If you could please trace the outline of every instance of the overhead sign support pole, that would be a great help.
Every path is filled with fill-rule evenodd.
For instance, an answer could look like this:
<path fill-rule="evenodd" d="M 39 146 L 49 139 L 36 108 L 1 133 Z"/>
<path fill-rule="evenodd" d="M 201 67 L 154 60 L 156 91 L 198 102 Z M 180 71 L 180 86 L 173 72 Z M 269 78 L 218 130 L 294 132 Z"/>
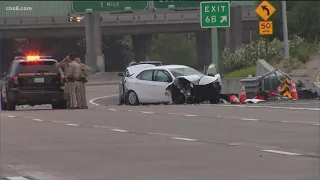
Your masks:
<path fill-rule="evenodd" d="M 200 11 L 201 19 L 200 17 L 201 23 L 201 28 L 210 28 L 211 32 L 212 50 L 211 48 L 212 57 L 212 61 L 215 65 L 217 68 L 218 72 L 222 72 L 222 61 L 220 45 L 220 37 L 218 28 L 223 28 L 230 27 L 230 2 L 228 1 L 206 1 L 200 3 Z"/>

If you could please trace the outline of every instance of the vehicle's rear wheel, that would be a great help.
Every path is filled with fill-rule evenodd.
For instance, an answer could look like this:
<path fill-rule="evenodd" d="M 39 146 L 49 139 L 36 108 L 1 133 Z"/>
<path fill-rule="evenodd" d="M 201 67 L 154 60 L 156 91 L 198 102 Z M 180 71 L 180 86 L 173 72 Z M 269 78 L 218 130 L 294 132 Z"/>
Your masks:
<path fill-rule="evenodd" d="M 127 94 L 126 99 L 126 103 L 129 105 L 138 105 L 139 103 L 138 97 L 136 93 L 134 91 L 130 90 Z"/>
<path fill-rule="evenodd" d="M 7 103 L 5 103 L 2 97 L 2 94 L 1 96 L 1 110 L 8 110 L 7 107 Z"/>
<path fill-rule="evenodd" d="M 67 104 L 65 100 L 63 100 L 57 103 L 52 103 L 52 109 L 66 109 L 67 108 Z"/>
<path fill-rule="evenodd" d="M 15 103 L 9 100 L 8 101 L 7 106 L 7 110 L 11 111 L 15 111 L 16 110 L 16 106 Z"/>

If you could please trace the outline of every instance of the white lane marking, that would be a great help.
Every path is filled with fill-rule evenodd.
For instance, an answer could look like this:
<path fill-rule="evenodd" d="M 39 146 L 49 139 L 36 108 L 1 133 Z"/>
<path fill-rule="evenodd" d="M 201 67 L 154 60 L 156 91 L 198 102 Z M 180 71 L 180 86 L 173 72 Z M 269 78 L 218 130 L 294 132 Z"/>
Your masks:
<path fill-rule="evenodd" d="M 27 178 L 20 176 L 16 177 L 5 177 L 6 179 L 11 180 L 29 180 Z"/>
<path fill-rule="evenodd" d="M 132 110 L 128 110 L 126 111 L 132 112 Z"/>
<path fill-rule="evenodd" d="M 149 135 L 153 135 L 166 136 L 180 136 L 175 134 L 161 133 L 146 133 Z"/>
<path fill-rule="evenodd" d="M 199 141 L 196 139 L 187 138 L 177 137 L 170 137 L 170 139 L 178 140 L 189 141 Z"/>
<path fill-rule="evenodd" d="M 41 122 L 45 121 L 40 119 L 35 118 L 31 120 Z"/>
<path fill-rule="evenodd" d="M 189 114 L 185 114 L 184 116 L 189 117 L 197 117 L 198 115 Z"/>
<path fill-rule="evenodd" d="M 259 121 L 259 119 L 247 118 L 242 118 L 239 120 L 250 121 Z"/>
<path fill-rule="evenodd" d="M 173 113 L 165 113 L 168 115 L 173 115 Z"/>
<path fill-rule="evenodd" d="M 109 129 L 109 130 L 117 132 L 130 132 L 128 130 L 118 129 Z"/>
<path fill-rule="evenodd" d="M 8 115 L 7 117 L 14 118 L 17 116 Z"/>
<path fill-rule="evenodd" d="M 291 107 L 287 107 L 271 106 L 259 106 L 243 105 L 221 105 L 219 106 L 230 107 L 242 107 L 257 108 L 262 108 L 277 109 L 281 109 L 296 110 L 303 110 L 316 111 L 320 111 L 320 108 L 307 108 Z"/>
<path fill-rule="evenodd" d="M 147 114 L 154 114 L 154 112 L 142 112 L 140 113 Z"/>
<path fill-rule="evenodd" d="M 110 111 L 116 111 L 116 109 L 107 109 Z"/>
<path fill-rule="evenodd" d="M 73 126 L 77 127 L 81 125 L 75 124 L 64 124 L 68 126 Z"/>
<path fill-rule="evenodd" d="M 93 126 L 91 127 L 97 128 L 110 129 L 112 127 L 106 126 Z"/>
<path fill-rule="evenodd" d="M 312 125 L 320 126 L 320 124 L 314 124 Z"/>
<path fill-rule="evenodd" d="M 234 143 L 230 143 L 227 145 L 232 146 L 238 146 L 240 144 Z"/>
<path fill-rule="evenodd" d="M 296 156 L 300 156 L 301 154 L 289 152 L 284 151 L 272 150 L 262 150 L 260 151 L 266 152 L 279 154 L 286 155 Z"/>
<path fill-rule="evenodd" d="M 114 94 L 116 95 L 111 95 L 98 97 L 90 100 L 89 103 L 93 104 L 94 105 L 99 106 L 100 104 L 93 102 L 99 99 L 108 98 L 116 96 L 118 96 L 118 94 Z"/>

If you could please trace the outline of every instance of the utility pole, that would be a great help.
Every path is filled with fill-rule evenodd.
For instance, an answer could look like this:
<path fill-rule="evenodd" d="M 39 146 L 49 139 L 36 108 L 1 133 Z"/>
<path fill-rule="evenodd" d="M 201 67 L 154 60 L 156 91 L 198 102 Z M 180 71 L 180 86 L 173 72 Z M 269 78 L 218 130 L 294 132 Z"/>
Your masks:
<path fill-rule="evenodd" d="M 287 61 L 289 58 L 289 52 L 288 37 L 287 20 L 286 3 L 286 1 L 281 1 L 282 7 L 282 26 L 283 36 L 284 56 Z"/>

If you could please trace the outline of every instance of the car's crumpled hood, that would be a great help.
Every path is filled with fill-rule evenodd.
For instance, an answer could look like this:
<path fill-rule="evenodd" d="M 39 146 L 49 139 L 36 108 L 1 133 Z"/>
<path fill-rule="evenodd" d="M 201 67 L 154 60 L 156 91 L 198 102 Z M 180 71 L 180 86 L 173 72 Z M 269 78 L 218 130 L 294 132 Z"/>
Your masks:
<path fill-rule="evenodd" d="M 132 75 L 139 72 L 144 69 L 152 67 L 155 67 L 155 65 L 149 64 L 138 64 L 140 65 L 135 65 L 127 68 L 127 71 L 128 69 L 130 75 Z"/>
<path fill-rule="evenodd" d="M 187 76 L 180 76 L 175 79 L 180 79 L 182 78 L 187 80 L 193 84 L 196 85 L 206 85 L 214 82 L 218 80 L 219 80 L 219 76 L 217 75 L 213 77 L 214 76 L 198 75 L 191 75 Z"/>

